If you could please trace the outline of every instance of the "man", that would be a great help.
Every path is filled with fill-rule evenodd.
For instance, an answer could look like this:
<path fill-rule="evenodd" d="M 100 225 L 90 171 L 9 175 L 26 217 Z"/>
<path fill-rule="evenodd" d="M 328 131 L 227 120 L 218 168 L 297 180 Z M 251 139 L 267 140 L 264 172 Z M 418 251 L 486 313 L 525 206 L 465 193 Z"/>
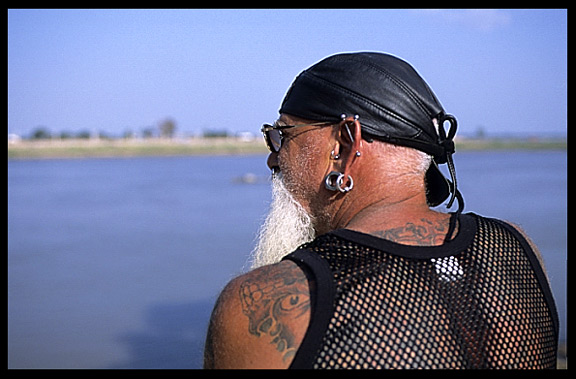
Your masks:
<path fill-rule="evenodd" d="M 267 162 L 273 173 L 273 201 L 268 219 L 264 222 L 253 258 L 253 270 L 229 282 L 214 308 L 206 342 L 205 367 L 213 368 L 555 368 L 558 324 L 554 302 L 538 252 L 519 229 L 499 220 L 461 213 L 464 204 L 457 187 L 453 158 L 456 118 L 446 114 L 430 88 L 409 64 L 393 56 L 379 53 L 355 53 L 330 56 L 298 75 L 284 99 L 276 124 L 262 127 L 271 153 Z M 449 199 L 448 208 L 458 199 L 458 211 L 449 214 L 430 209 Z M 447 163 L 452 181 L 446 181 L 436 164 Z"/>

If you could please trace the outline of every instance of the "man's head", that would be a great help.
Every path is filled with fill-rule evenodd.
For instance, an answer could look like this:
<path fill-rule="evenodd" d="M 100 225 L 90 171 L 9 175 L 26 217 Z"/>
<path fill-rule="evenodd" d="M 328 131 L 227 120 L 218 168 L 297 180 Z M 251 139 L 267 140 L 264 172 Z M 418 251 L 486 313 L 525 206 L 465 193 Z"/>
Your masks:
<path fill-rule="evenodd" d="M 280 117 L 275 124 L 262 128 L 272 152 L 268 160 L 269 167 L 282 175 L 282 183 L 290 196 L 290 201 L 281 200 L 298 206 L 298 220 L 307 219 L 307 230 L 292 240 L 292 244 L 307 242 L 317 235 L 345 225 L 351 209 L 370 205 L 370 199 L 381 197 L 393 202 L 395 198 L 421 193 L 432 207 L 446 200 L 451 190 L 455 194 L 457 189 L 439 173 L 436 163 L 448 163 L 455 182 L 451 157 L 453 150 L 452 140 L 455 130 L 455 120 L 445 113 L 430 88 L 409 64 L 393 56 L 379 53 L 337 54 L 326 58 L 300 74 L 289 89 L 280 109 Z M 267 221 L 268 225 L 288 221 L 281 213 L 272 211 Z M 271 210 L 276 208 L 281 197 L 275 195 Z M 451 127 L 447 136 L 443 124 L 446 119 Z M 261 249 L 263 236 L 256 250 Z"/>

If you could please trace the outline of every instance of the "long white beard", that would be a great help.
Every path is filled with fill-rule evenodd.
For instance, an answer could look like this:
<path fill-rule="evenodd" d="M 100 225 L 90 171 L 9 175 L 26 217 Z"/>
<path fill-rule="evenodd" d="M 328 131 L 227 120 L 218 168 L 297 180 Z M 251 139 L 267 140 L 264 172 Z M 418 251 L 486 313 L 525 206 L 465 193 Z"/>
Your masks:
<path fill-rule="evenodd" d="M 312 219 L 302 206 L 294 199 L 289 191 L 285 187 L 280 174 L 275 174 L 272 179 L 272 201 L 269 212 L 265 220 L 261 226 L 258 235 L 256 245 L 251 255 L 251 269 L 257 268 L 265 265 L 277 263 L 285 256 L 292 252 L 301 245 L 314 239 L 315 235 Z"/>

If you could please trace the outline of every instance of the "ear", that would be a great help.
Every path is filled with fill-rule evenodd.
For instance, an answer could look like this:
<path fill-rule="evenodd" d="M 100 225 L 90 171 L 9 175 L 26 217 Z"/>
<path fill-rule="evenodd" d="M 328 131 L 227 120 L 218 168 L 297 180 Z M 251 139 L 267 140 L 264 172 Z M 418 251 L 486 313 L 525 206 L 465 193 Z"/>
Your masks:
<path fill-rule="evenodd" d="M 362 153 L 362 145 L 361 126 L 360 122 L 357 117 L 348 117 L 343 120 L 340 127 L 340 142 L 341 146 L 340 151 L 340 155 L 342 159 L 343 169 L 343 174 L 349 174 L 350 169 L 354 162 L 359 159 Z"/>

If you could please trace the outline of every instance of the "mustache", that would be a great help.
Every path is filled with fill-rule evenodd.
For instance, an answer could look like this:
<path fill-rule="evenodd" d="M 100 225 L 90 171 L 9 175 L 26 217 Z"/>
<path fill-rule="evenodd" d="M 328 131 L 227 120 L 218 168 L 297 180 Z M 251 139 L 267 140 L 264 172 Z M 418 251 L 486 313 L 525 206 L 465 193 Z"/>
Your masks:
<path fill-rule="evenodd" d="M 316 234 L 313 225 L 313 219 L 299 203 L 294 198 L 285 186 L 281 172 L 275 172 L 272 177 L 272 199 L 268 213 L 258 232 L 257 237 L 256 245 L 250 256 L 250 269 L 256 268 L 266 265 L 277 263 L 285 256 L 289 254 L 303 244 L 312 241 Z"/>

